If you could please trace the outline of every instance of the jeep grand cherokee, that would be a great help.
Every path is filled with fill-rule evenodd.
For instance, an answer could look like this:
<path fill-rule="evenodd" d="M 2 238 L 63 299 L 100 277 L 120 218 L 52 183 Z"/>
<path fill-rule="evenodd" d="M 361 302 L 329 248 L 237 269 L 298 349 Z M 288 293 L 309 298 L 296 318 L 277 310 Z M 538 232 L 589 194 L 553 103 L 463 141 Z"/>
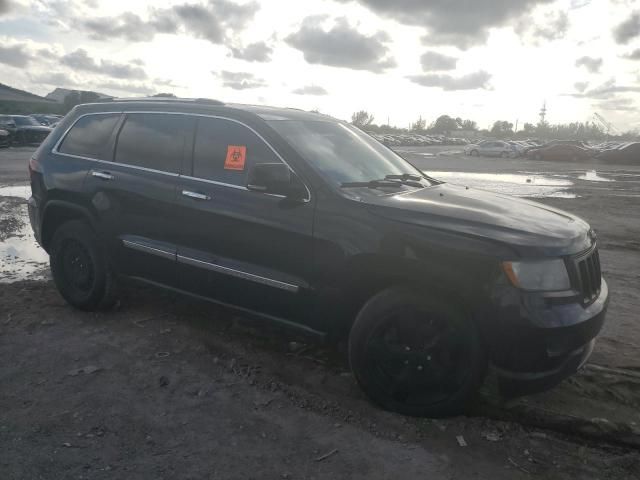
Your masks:
<path fill-rule="evenodd" d="M 450 184 L 431 178 L 359 129 L 327 116 L 291 109 L 223 104 L 217 101 L 152 99 L 80 105 L 67 116 L 31 158 L 30 218 L 37 239 L 49 254 L 53 279 L 62 296 L 73 306 L 86 310 L 108 308 L 116 299 L 118 279 L 126 276 L 209 300 L 320 335 L 343 335 L 348 339 L 349 359 L 356 380 L 371 399 L 387 409 L 413 415 L 441 416 L 461 412 L 483 380 L 490 365 L 503 383 L 521 393 L 547 388 L 576 371 L 590 353 L 605 316 L 608 291 L 601 274 L 595 235 L 586 222 L 568 213 L 530 201 Z"/>

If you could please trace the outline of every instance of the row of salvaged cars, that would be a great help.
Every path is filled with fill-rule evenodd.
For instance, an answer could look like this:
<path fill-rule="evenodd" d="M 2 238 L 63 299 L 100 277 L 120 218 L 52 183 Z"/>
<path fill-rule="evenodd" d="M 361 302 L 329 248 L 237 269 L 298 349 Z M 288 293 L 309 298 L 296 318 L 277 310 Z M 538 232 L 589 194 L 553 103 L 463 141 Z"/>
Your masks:
<path fill-rule="evenodd" d="M 473 156 L 498 156 L 507 158 L 525 157 L 539 160 L 562 161 L 579 161 L 594 158 L 605 161 L 612 162 L 640 164 L 640 142 L 605 142 L 598 144 L 591 144 L 578 140 L 554 140 L 543 144 L 538 141 L 514 141 L 484 140 L 479 142 L 467 144 L 464 149 L 465 154 Z"/>
<path fill-rule="evenodd" d="M 469 143 L 467 139 L 462 138 L 450 137 L 443 135 L 436 134 L 432 135 L 415 134 L 409 133 L 389 134 L 369 133 L 372 137 L 384 144 L 391 147 L 398 146 L 420 146 L 443 145 L 457 145 L 461 146 Z"/>
<path fill-rule="evenodd" d="M 0 147 L 8 147 L 14 145 L 38 145 L 43 141 L 62 118 L 60 115 L 44 114 L 20 115 L 8 115 L 0 114 Z"/>

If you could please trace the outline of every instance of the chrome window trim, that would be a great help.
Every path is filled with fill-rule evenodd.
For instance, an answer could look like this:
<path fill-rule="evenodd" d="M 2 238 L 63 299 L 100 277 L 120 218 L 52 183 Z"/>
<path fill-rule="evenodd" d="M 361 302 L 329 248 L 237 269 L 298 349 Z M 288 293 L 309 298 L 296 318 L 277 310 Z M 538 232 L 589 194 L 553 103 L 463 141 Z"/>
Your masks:
<path fill-rule="evenodd" d="M 158 170 L 115 162 L 61 152 L 60 153 L 59 148 L 69 132 L 81 118 L 92 115 L 125 114 L 161 114 L 178 115 L 219 119 L 233 122 L 243 126 L 252 132 L 298 177 L 305 187 L 308 196 L 302 202 L 307 203 L 311 201 L 311 192 L 308 186 L 300 178 L 291 166 L 263 136 L 250 126 L 243 122 L 232 118 L 219 115 L 213 115 L 194 113 L 163 111 L 155 111 L 137 110 L 123 111 L 95 112 L 91 112 L 80 115 L 66 130 L 54 146 L 51 151 L 56 154 L 76 158 L 95 161 L 108 164 L 127 167 L 189 179 L 221 186 L 251 191 L 244 186 L 189 176 Z M 282 195 L 263 193 L 265 195 L 281 198 L 286 198 Z"/>
<path fill-rule="evenodd" d="M 179 175 L 179 177 L 184 179 L 198 181 L 206 183 L 233 188 L 241 190 L 250 190 L 246 187 L 241 185 L 231 184 L 226 183 L 202 178 L 184 175 Z"/>
<path fill-rule="evenodd" d="M 206 269 L 212 271 L 229 275 L 245 280 L 247 280 L 273 287 L 295 293 L 299 291 L 299 286 L 262 276 L 212 263 L 177 254 L 177 261 L 184 264 Z"/>
<path fill-rule="evenodd" d="M 122 241 L 124 246 L 132 249 L 146 253 L 152 254 L 157 256 L 175 261 L 177 255 L 175 252 L 171 252 L 156 248 L 140 243 L 124 239 Z"/>

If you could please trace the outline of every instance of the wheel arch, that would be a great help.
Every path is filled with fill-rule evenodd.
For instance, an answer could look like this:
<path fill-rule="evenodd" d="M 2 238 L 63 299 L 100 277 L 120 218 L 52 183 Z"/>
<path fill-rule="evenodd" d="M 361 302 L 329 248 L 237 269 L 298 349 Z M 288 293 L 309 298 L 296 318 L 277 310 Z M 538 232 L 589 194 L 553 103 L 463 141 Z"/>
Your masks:
<path fill-rule="evenodd" d="M 61 200 L 52 200 L 47 203 L 42 216 L 41 237 L 42 247 L 48 252 L 55 232 L 58 227 L 64 223 L 71 220 L 85 220 L 95 232 L 96 228 L 95 220 L 85 208 L 75 204 Z"/>
<path fill-rule="evenodd" d="M 450 268 L 445 262 L 435 263 L 408 258 L 399 258 L 373 254 L 363 254 L 352 258 L 345 267 L 344 274 L 339 276 L 341 280 L 335 287 L 334 300 L 329 303 L 340 305 L 331 328 L 331 334 L 341 336 L 347 334 L 357 314 L 369 299 L 385 289 L 398 286 L 404 286 L 437 296 L 451 298 L 471 312 L 483 304 L 483 292 L 482 283 L 488 283 L 483 279 L 488 276 L 474 274 L 473 270 L 482 267 L 476 266 L 463 270 Z"/>

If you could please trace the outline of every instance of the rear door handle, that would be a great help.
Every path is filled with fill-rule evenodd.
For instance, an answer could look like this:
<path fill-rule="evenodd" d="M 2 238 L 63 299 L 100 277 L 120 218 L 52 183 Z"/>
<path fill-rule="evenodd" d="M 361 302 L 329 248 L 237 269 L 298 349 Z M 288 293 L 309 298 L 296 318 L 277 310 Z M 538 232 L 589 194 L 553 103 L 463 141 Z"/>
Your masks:
<path fill-rule="evenodd" d="M 113 180 L 114 176 L 108 172 L 102 171 L 92 171 L 91 174 L 94 177 L 101 178 L 99 179 L 106 180 Z"/>
<path fill-rule="evenodd" d="M 191 198 L 199 200 L 211 200 L 211 197 L 205 194 L 200 193 L 186 190 L 182 190 L 182 195 Z"/>

